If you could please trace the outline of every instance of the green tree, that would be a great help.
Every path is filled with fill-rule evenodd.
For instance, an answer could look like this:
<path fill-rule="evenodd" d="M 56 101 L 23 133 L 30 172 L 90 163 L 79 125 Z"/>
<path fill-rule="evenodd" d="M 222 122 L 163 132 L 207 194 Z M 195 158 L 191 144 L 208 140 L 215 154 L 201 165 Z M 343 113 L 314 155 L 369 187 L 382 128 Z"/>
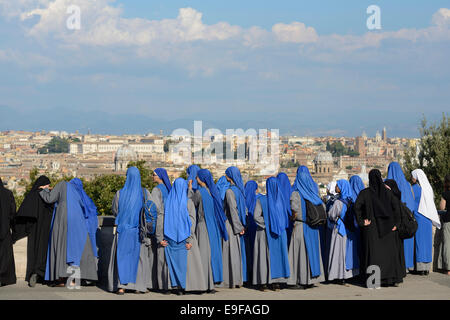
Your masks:
<path fill-rule="evenodd" d="M 129 162 L 128 167 L 127 165 L 128 168 L 134 166 L 138 168 L 140 172 L 141 178 L 142 187 L 147 188 L 150 192 L 156 185 L 156 184 L 153 180 L 153 170 L 152 170 L 146 166 L 146 161 L 144 160 L 139 160 L 137 161 L 133 161 Z"/>
<path fill-rule="evenodd" d="M 81 142 L 78 138 L 74 138 L 70 137 L 68 138 L 54 137 L 43 147 L 38 149 L 38 153 L 41 154 L 62 153 L 69 153 L 70 149 L 70 143 L 75 142 Z"/>
<path fill-rule="evenodd" d="M 61 175 L 57 173 L 53 173 L 45 172 L 41 174 L 37 167 L 33 167 L 30 171 L 28 179 L 19 181 L 19 185 L 25 188 L 25 192 L 23 194 L 19 195 L 16 190 L 13 191 L 14 193 L 17 208 L 19 208 L 23 201 L 26 195 L 31 189 L 39 176 L 44 175 L 49 178 L 51 182 L 50 186 L 53 187 L 58 183 L 62 181 L 69 181 L 73 179 L 73 176 Z"/>
<path fill-rule="evenodd" d="M 96 177 L 91 181 L 83 181 L 84 190 L 85 190 L 89 197 L 93 200 L 97 207 L 99 215 L 111 215 L 111 209 L 113 200 L 115 195 L 117 191 L 123 188 L 125 181 L 125 177 L 123 176 L 112 174 L 107 175 L 100 175 Z"/>
<path fill-rule="evenodd" d="M 419 150 L 417 155 L 416 148 L 412 147 L 406 151 L 403 159 L 404 163 L 405 175 L 410 178 L 412 170 L 419 168 L 424 171 L 433 188 L 435 195 L 435 201 L 438 202 L 443 189 L 443 179 L 445 175 L 450 173 L 450 119 L 444 112 L 440 122 L 428 125 L 426 118 L 424 117 L 419 128 L 420 133 Z"/>

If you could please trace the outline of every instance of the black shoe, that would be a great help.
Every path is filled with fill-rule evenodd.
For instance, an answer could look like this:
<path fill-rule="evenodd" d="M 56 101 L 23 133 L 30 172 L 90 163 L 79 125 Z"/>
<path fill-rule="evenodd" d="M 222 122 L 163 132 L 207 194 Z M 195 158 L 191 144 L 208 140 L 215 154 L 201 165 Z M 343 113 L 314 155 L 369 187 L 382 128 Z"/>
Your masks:
<path fill-rule="evenodd" d="M 267 285 L 261 285 L 260 287 L 259 285 L 259 290 L 263 292 L 268 292 L 269 291 Z"/>
<path fill-rule="evenodd" d="M 271 289 L 274 291 L 278 292 L 279 290 L 280 292 L 280 288 L 279 284 L 273 284 Z"/>
<path fill-rule="evenodd" d="M 424 275 L 427 276 L 429 275 L 429 271 L 424 271 Z"/>
<path fill-rule="evenodd" d="M 214 294 L 218 292 L 214 289 L 210 289 L 212 290 L 207 290 L 206 293 L 210 294 Z"/>
<path fill-rule="evenodd" d="M 289 285 L 285 288 L 287 289 L 294 290 L 299 290 L 304 289 L 304 287 L 300 285 Z"/>
<path fill-rule="evenodd" d="M 181 290 L 176 290 L 176 295 L 180 296 L 185 294 L 183 292 L 182 290 Z"/>
<path fill-rule="evenodd" d="M 37 282 L 37 274 L 33 274 L 30 276 L 29 283 L 29 287 L 35 287 L 35 286 Z"/>
<path fill-rule="evenodd" d="M 164 295 L 169 295 L 172 293 L 168 290 L 160 290 L 160 293 Z"/>

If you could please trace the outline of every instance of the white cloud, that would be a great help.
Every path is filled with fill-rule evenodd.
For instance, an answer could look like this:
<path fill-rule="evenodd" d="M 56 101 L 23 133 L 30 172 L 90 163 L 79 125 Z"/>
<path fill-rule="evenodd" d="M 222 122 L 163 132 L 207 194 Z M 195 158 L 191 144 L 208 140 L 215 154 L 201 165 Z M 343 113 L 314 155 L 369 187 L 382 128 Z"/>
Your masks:
<path fill-rule="evenodd" d="M 152 20 L 135 18 L 123 18 L 121 8 L 111 6 L 112 0 L 53 0 L 39 0 L 33 8 L 31 0 L 19 0 L 20 4 L 13 6 L 7 4 L 7 0 L 0 0 L 4 13 L 2 14 L 20 16 L 23 21 L 34 16 L 38 16 L 40 20 L 27 31 L 29 35 L 38 38 L 45 38 L 51 36 L 72 45 L 93 45 L 106 46 L 115 45 L 130 46 L 128 45 L 143 46 L 158 42 L 177 43 L 197 41 L 223 41 L 233 39 L 237 40 L 247 46 L 256 47 L 267 45 L 274 41 L 300 43 L 316 41 L 318 37 L 315 29 L 298 22 L 287 24 L 280 23 L 273 26 L 271 32 L 256 26 L 245 29 L 239 26 L 231 25 L 227 22 L 221 22 L 211 25 L 204 24 L 202 20 L 202 13 L 192 8 L 180 8 L 177 18 L 173 19 Z M 71 31 L 66 28 L 66 21 L 70 15 L 65 11 L 72 5 L 80 6 L 81 12 L 81 30 Z"/>
<path fill-rule="evenodd" d="M 437 26 L 449 26 L 450 24 L 450 9 L 445 8 L 441 8 L 433 15 L 432 20 L 433 24 L 434 24 Z"/>
<path fill-rule="evenodd" d="M 276 24 L 272 27 L 272 31 L 277 39 L 282 42 L 304 43 L 311 42 L 315 42 L 318 40 L 318 36 L 314 28 L 310 27 L 306 27 L 305 24 L 298 22 L 293 22 L 290 24 L 286 24 L 280 23 Z"/>

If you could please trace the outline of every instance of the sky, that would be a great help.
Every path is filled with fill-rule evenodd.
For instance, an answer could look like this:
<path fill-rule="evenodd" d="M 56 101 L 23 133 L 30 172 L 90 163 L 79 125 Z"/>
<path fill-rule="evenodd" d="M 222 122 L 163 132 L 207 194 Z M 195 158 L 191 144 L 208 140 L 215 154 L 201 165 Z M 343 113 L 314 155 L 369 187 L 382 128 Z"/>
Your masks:
<path fill-rule="evenodd" d="M 450 6 L 448 1 L 332 0 L 313 1 L 287 0 L 272 1 L 202 0 L 180 1 L 126 0 L 0 0 L 0 130 L 58 130 L 116 134 L 157 132 L 161 129 L 167 134 L 180 127 L 193 132 L 193 120 L 202 120 L 204 128 L 233 129 L 279 129 L 281 134 L 320 136 L 358 136 L 365 130 L 369 137 L 386 127 L 388 136 L 418 137 L 420 120 L 425 117 L 430 121 L 438 121 L 444 112 L 448 113 L 450 97 Z M 380 7 L 381 30 L 369 30 L 366 23 L 371 14 L 366 11 L 371 4 Z M 77 12 L 67 10 L 73 7 L 79 8 L 80 29 L 69 29 Z"/>

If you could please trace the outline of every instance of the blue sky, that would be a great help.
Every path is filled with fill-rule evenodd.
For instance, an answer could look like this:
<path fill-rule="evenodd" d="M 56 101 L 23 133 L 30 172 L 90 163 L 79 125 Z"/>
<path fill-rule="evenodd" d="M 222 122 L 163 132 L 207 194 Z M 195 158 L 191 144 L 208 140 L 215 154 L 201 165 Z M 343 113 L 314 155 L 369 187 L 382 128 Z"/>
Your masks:
<path fill-rule="evenodd" d="M 77 130 L 104 133 L 157 132 L 162 128 L 166 133 L 180 127 L 192 130 L 193 120 L 204 120 L 204 127 L 231 128 L 277 128 L 283 133 L 303 135 L 318 135 L 357 136 L 364 130 L 370 135 L 386 126 L 390 136 L 418 136 L 417 128 L 423 114 L 430 120 L 437 120 L 449 109 L 450 93 L 450 11 L 448 1 L 371 1 L 357 0 L 337 1 L 232 1 L 64 0 L 0 0 L 0 130 L 17 129 Z M 366 8 L 374 3 L 381 8 L 381 30 L 371 31 L 366 28 Z M 67 8 L 76 4 L 81 10 L 81 30 L 67 30 Z"/>

